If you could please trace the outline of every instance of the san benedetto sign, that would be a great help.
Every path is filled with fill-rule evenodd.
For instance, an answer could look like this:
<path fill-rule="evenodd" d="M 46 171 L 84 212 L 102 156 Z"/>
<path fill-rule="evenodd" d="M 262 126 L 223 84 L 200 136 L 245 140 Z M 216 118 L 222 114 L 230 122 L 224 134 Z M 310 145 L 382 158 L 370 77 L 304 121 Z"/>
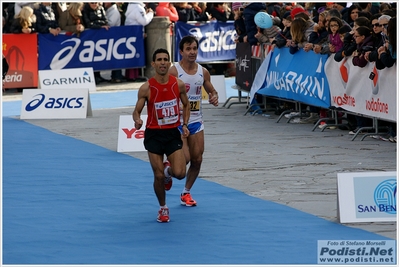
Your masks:
<path fill-rule="evenodd" d="M 364 222 L 371 222 L 396 221 L 397 213 L 396 194 L 397 196 L 397 176 L 396 172 L 361 172 L 357 173 L 337 173 L 338 191 L 338 214 L 341 223 Z"/>

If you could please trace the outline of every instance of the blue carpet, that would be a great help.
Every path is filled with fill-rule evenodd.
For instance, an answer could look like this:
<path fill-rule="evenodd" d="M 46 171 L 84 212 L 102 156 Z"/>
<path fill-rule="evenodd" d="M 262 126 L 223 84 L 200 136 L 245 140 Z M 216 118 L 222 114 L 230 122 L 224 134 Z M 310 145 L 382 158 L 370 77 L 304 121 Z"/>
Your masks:
<path fill-rule="evenodd" d="M 163 224 L 155 222 L 158 205 L 152 187 L 152 173 L 149 163 L 85 142 L 49 131 L 19 120 L 3 117 L 3 264 L 317 264 L 317 240 L 390 240 L 380 235 L 330 222 L 312 215 L 278 204 L 249 196 L 239 191 L 200 179 L 196 181 L 195 196 L 199 206 L 191 208 L 180 206 L 179 195 L 184 181 L 174 181 L 174 186 L 167 194 L 167 203 L 171 212 L 171 223 Z"/>

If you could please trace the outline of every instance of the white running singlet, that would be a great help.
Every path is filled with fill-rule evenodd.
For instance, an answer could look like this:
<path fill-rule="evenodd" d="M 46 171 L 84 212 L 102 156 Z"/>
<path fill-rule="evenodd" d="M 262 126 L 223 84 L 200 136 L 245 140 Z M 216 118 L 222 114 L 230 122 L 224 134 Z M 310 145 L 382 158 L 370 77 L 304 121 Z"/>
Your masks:
<path fill-rule="evenodd" d="M 197 72 L 193 75 L 187 74 L 180 65 L 179 62 L 174 63 L 178 73 L 178 78 L 182 80 L 185 84 L 190 107 L 190 113 L 189 124 L 196 122 L 202 122 L 203 115 L 202 112 L 202 88 L 204 81 L 203 73 L 203 69 L 201 65 L 197 63 Z M 183 121 L 182 111 L 180 108 L 181 116 L 180 116 Z"/>

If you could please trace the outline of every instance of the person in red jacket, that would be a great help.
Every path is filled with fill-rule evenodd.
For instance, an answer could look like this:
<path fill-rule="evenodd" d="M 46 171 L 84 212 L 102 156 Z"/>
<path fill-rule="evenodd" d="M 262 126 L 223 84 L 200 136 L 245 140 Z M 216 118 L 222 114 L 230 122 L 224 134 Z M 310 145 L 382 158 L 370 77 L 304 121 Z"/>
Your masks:
<path fill-rule="evenodd" d="M 158 222 L 169 222 L 169 210 L 166 204 L 166 195 L 165 190 L 169 190 L 172 184 L 172 180 L 170 176 L 167 177 L 164 172 L 164 154 L 170 161 L 169 174 L 178 179 L 183 179 L 186 174 L 186 162 L 184 153 L 182 149 L 183 145 L 182 137 L 188 137 L 190 133 L 187 126 L 190 115 L 190 108 L 185 85 L 183 81 L 169 74 L 168 71 L 171 65 L 169 52 L 165 49 L 156 49 L 153 55 L 152 67 L 155 69 L 155 75 L 140 87 L 138 93 L 138 99 L 132 115 L 137 131 L 142 127 L 143 122 L 140 116 L 146 102 L 148 115 L 144 137 L 144 146 L 148 152 L 149 159 L 154 175 L 153 187 L 160 206 L 157 219 Z M 180 115 L 180 101 L 182 104 L 183 116 L 182 135 L 178 127 L 181 125 Z"/>
<path fill-rule="evenodd" d="M 160 2 L 156 8 L 156 16 L 164 16 L 169 17 L 169 20 L 173 23 L 177 22 L 179 20 L 179 16 L 177 11 L 173 4 L 168 2 Z M 173 34 L 172 25 L 170 28 L 170 35 L 172 36 Z"/>
<path fill-rule="evenodd" d="M 173 22 L 174 22 L 178 21 L 179 17 L 178 13 L 176 9 L 172 3 L 166 2 L 160 2 L 158 6 L 156 8 L 156 16 L 165 16 L 169 17 L 170 21 Z"/>

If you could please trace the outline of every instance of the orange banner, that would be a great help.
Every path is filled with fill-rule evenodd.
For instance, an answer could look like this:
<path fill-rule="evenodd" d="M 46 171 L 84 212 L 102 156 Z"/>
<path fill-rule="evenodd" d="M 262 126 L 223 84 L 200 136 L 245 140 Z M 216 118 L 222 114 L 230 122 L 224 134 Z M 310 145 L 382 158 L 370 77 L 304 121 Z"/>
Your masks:
<path fill-rule="evenodd" d="M 6 76 L 4 86 L 5 89 L 16 88 L 38 88 L 38 63 L 37 34 L 3 34 L 2 44 L 3 50 L 3 54 L 6 58 L 9 64 L 9 70 Z"/>

